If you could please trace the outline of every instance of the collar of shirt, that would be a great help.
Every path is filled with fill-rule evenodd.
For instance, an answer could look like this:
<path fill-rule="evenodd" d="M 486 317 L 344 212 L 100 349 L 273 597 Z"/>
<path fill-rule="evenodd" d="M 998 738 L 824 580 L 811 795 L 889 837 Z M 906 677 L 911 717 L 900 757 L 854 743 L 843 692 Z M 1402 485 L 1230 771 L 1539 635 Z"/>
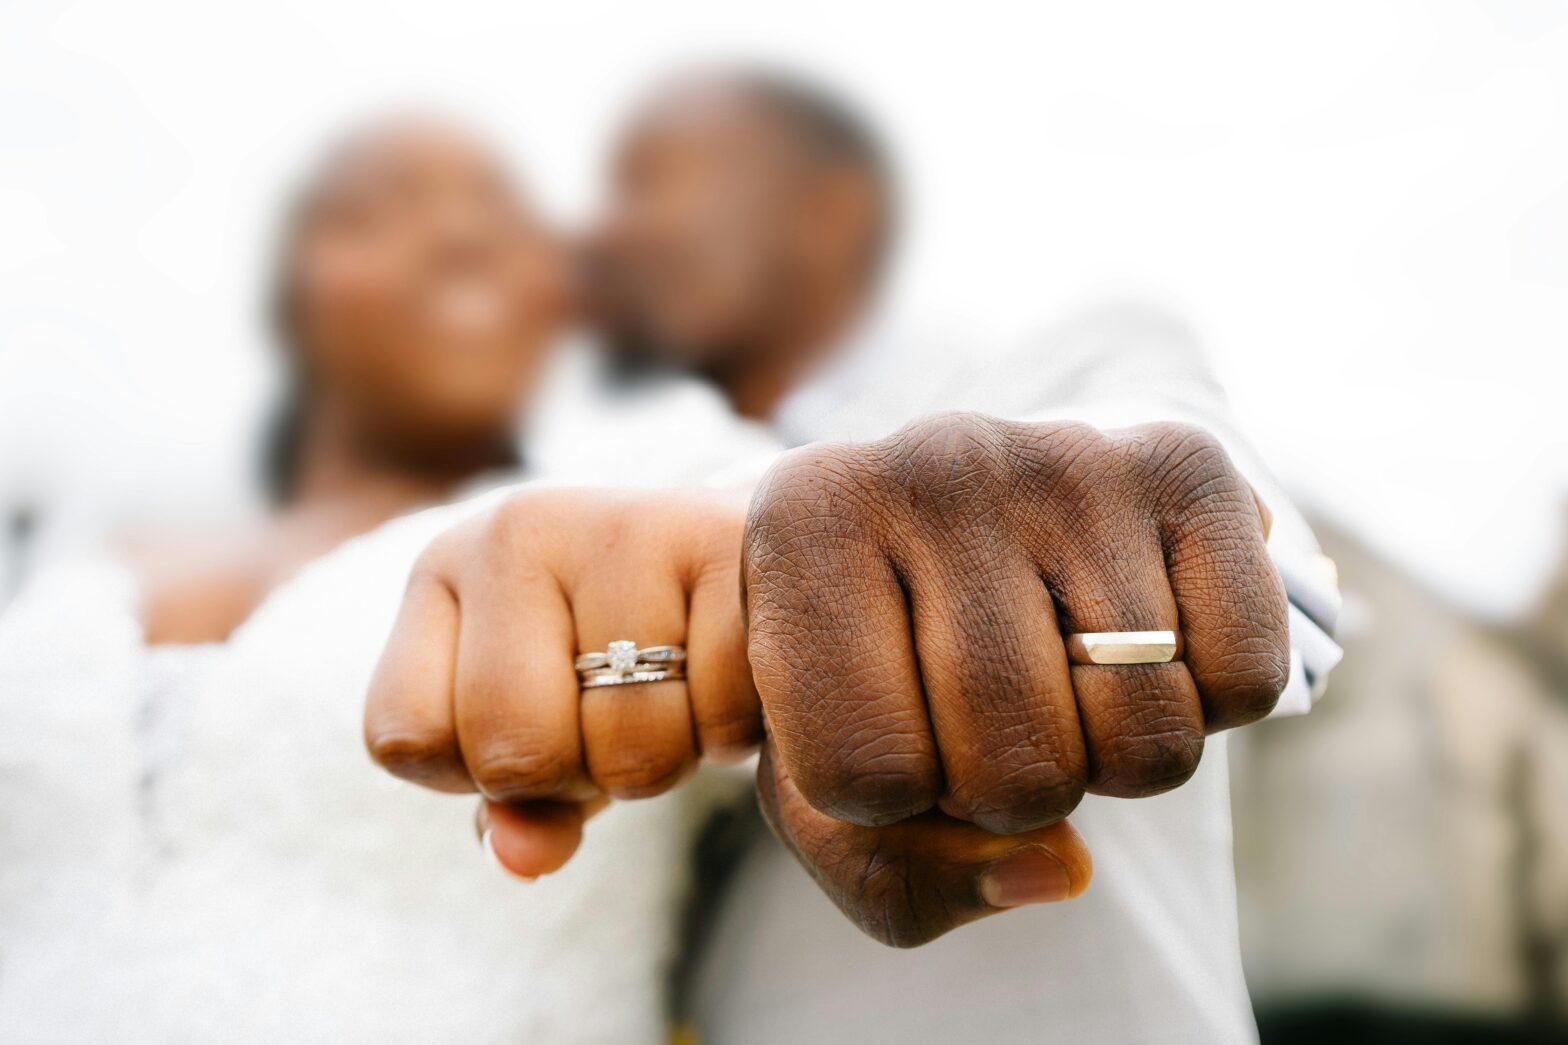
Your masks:
<path fill-rule="evenodd" d="M 826 438 L 870 439 L 888 433 L 875 429 L 876 417 L 866 418 L 865 431 L 860 431 L 847 407 L 897 382 L 899 369 L 898 350 L 908 340 L 897 335 L 881 312 L 869 314 L 779 402 L 770 419 L 770 428 L 784 444 L 791 447 Z"/>

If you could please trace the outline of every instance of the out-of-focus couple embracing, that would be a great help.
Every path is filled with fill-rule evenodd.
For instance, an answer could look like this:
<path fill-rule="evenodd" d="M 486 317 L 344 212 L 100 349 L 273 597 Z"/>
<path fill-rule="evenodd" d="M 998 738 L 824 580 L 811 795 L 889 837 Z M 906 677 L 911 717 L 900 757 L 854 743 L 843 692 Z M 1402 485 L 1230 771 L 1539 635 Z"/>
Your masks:
<path fill-rule="evenodd" d="M 1224 729 L 1309 708 L 1334 662 L 1335 586 L 1310 532 L 1238 433 L 1188 331 L 1157 309 L 1113 304 L 1067 317 L 1010 347 L 914 332 L 878 296 L 899 233 L 895 177 L 874 133 L 851 108 L 808 82 L 729 68 L 685 74 L 648 93 L 614 147 L 608 204 L 591 227 L 566 235 L 526 199 L 490 149 L 460 128 L 427 119 L 380 122 L 342 141 L 302 187 L 280 249 L 273 306 L 290 380 L 265 446 L 268 509 L 248 524 L 137 541 L 40 571 L 0 624 L 0 1024 L 11 1042 L 657 1042 L 677 1026 L 710 1042 L 1245 1041 L 1255 1037 L 1238 950 Z"/>

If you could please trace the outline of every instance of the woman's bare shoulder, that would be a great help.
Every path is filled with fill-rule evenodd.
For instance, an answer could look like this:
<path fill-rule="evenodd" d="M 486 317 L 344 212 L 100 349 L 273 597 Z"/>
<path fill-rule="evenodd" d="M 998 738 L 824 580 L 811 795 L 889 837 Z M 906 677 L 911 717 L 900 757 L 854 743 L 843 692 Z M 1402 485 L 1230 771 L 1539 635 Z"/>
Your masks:
<path fill-rule="evenodd" d="M 196 525 L 127 534 L 115 543 L 115 552 L 136 577 L 141 595 L 138 613 L 148 644 L 194 644 L 222 641 L 249 616 L 270 589 L 274 555 L 266 529 L 256 524 L 239 523 L 230 525 Z"/>

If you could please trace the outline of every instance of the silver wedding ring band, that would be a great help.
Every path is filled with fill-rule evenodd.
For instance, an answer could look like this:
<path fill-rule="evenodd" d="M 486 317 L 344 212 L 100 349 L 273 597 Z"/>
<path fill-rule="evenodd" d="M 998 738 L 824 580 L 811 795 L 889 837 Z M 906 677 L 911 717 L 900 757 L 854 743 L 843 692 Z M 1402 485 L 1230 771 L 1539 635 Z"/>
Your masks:
<path fill-rule="evenodd" d="M 660 645 L 639 648 L 636 643 L 626 640 L 617 640 L 610 643 L 605 651 L 584 653 L 575 659 L 574 666 L 579 675 L 580 688 L 584 690 L 606 686 L 636 684 L 684 678 L 686 653 L 682 646 Z"/>
<path fill-rule="evenodd" d="M 1123 665 L 1165 663 L 1175 660 L 1178 648 L 1178 637 L 1175 631 L 1132 631 L 1126 632 L 1075 633 L 1066 636 L 1065 642 L 1069 663 L 1077 665 Z"/>
<path fill-rule="evenodd" d="M 580 682 L 580 688 L 584 690 L 606 686 L 647 683 L 684 678 L 684 671 L 664 669 L 637 671 L 622 673 L 611 673 L 606 669 L 604 673 L 583 677 Z"/>

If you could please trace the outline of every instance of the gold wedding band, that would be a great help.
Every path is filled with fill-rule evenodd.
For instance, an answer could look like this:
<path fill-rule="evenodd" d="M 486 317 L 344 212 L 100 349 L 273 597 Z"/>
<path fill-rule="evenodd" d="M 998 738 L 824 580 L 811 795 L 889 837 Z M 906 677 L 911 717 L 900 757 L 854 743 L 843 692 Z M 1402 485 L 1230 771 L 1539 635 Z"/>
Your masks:
<path fill-rule="evenodd" d="M 1127 665 L 1171 662 L 1175 659 L 1178 646 L 1177 634 L 1173 631 L 1132 631 L 1126 632 L 1078 633 L 1067 635 L 1065 641 L 1069 662 L 1076 665 Z"/>

